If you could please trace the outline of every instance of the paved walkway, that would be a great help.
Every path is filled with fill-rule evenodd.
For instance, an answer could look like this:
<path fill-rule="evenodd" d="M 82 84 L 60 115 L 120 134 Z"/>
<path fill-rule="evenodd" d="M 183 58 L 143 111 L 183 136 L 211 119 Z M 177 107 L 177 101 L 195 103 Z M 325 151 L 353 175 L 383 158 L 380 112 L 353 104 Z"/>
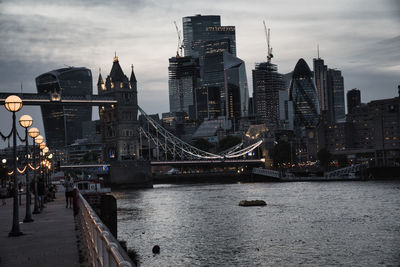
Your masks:
<path fill-rule="evenodd" d="M 22 200 L 23 205 L 19 206 L 19 212 L 20 228 L 24 235 L 17 237 L 7 237 L 12 227 L 12 198 L 7 199 L 7 204 L 2 207 L 0 199 L 0 267 L 17 266 L 41 267 L 54 266 L 66 267 L 79 266 L 77 242 L 73 213 L 71 208 L 65 208 L 65 202 L 64 193 L 59 192 L 55 201 L 46 203 L 44 208 L 41 214 L 32 215 L 34 222 L 26 223 L 22 222 L 25 216 L 25 197 Z"/>

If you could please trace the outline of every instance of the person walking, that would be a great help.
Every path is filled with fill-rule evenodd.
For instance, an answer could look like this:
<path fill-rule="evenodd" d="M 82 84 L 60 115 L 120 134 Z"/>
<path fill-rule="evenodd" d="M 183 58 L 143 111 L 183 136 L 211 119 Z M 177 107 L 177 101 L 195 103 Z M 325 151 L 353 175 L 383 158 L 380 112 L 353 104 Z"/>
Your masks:
<path fill-rule="evenodd" d="M 68 175 L 66 180 L 65 181 L 64 185 L 65 189 L 66 207 L 67 209 L 68 207 L 72 208 L 73 192 L 74 183 L 73 178 Z"/>

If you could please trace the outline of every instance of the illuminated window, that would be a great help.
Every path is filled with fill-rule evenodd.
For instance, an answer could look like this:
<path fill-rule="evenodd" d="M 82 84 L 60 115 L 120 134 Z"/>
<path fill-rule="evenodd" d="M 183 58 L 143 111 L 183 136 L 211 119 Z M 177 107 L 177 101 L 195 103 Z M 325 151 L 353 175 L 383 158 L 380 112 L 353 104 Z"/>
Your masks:
<path fill-rule="evenodd" d="M 124 83 L 120 82 L 120 88 L 123 88 L 123 84 Z"/>
<path fill-rule="evenodd" d="M 111 88 L 114 88 L 114 84 L 115 83 L 111 82 Z"/>
<path fill-rule="evenodd" d="M 105 84 L 101 84 L 101 88 L 104 92 L 106 89 L 106 88 Z"/>

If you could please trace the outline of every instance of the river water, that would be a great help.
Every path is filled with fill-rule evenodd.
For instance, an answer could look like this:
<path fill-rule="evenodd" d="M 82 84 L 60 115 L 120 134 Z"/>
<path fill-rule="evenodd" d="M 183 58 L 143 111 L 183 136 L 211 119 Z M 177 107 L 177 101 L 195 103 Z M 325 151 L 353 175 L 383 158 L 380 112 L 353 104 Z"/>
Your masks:
<path fill-rule="evenodd" d="M 138 251 L 141 266 L 330 266 L 400 266 L 400 182 L 387 181 L 381 182 L 372 181 L 358 182 L 307 182 L 273 183 L 217 184 L 174 185 L 157 185 L 152 189 L 113 192 L 118 202 L 118 232 L 119 238 L 127 241 L 128 247 Z M 266 207 L 238 207 L 239 200 L 261 199 L 267 202 Z M 162 253 L 153 255 L 152 249 L 153 245 L 159 245 Z"/>

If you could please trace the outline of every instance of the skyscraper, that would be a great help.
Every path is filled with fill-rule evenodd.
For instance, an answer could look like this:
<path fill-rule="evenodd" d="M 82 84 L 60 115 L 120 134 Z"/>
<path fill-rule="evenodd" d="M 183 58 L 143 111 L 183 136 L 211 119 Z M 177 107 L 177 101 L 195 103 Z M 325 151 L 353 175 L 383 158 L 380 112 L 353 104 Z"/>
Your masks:
<path fill-rule="evenodd" d="M 285 83 L 281 74 L 277 72 L 277 66 L 269 61 L 267 62 L 257 63 L 254 70 L 252 71 L 253 79 L 253 96 L 255 107 L 255 111 L 259 119 L 262 122 L 266 123 L 268 127 L 278 127 L 280 119 L 279 94 L 280 90 L 285 90 Z"/>
<path fill-rule="evenodd" d="M 183 19 L 183 26 L 184 52 L 184 56 L 191 56 L 200 58 L 201 62 L 204 56 L 205 52 L 205 48 L 204 46 L 207 41 L 212 41 L 229 39 L 230 53 L 236 55 L 235 26 L 221 26 L 221 21 L 220 16 L 216 15 L 209 15 L 203 16 L 199 14 L 198 15 L 185 17 Z"/>
<path fill-rule="evenodd" d="M 242 117 L 247 116 L 248 110 L 248 87 L 244 61 L 234 56 L 227 51 L 211 53 L 206 54 L 204 66 L 204 76 L 201 90 L 207 93 L 208 103 L 208 118 L 215 118 L 218 116 L 225 116 L 229 118 L 237 120 Z"/>
<path fill-rule="evenodd" d="M 243 116 L 246 116 L 248 111 L 248 88 L 244 62 L 236 56 L 235 26 L 221 26 L 221 21 L 220 16 L 211 15 L 207 16 L 197 15 L 183 18 L 183 26 L 184 46 L 185 56 L 190 56 L 194 58 L 198 58 L 200 69 L 200 81 L 199 85 L 195 90 L 195 102 L 197 118 L 201 120 L 205 118 L 215 118 L 219 116 L 225 116 L 236 120 Z"/>
<path fill-rule="evenodd" d="M 332 96 L 332 106 L 329 107 L 331 115 L 332 114 L 333 114 L 332 118 L 332 122 L 344 121 L 345 117 L 344 91 L 344 80 L 340 70 L 330 69 L 328 69 L 328 83 L 329 91 L 331 92 Z"/>
<path fill-rule="evenodd" d="M 137 117 L 138 113 L 137 96 L 137 81 L 132 67 L 130 79 L 126 76 L 122 70 L 117 56 L 114 56 L 113 65 L 109 75 L 104 83 L 102 76 L 99 73 L 98 84 L 98 89 L 99 95 L 110 96 L 118 101 L 118 105 L 107 105 L 99 107 L 99 113 L 101 122 L 103 146 L 104 154 L 103 159 L 107 161 L 112 160 L 124 160 L 137 158 L 139 149 L 138 142 L 138 133 L 137 129 L 138 125 Z"/>
<path fill-rule="evenodd" d="M 169 59 L 169 96 L 170 112 L 179 112 L 184 111 L 189 114 L 190 109 L 195 103 L 194 93 L 199 83 L 199 64 L 198 59 L 189 56 L 183 57 L 176 56 Z"/>
<path fill-rule="evenodd" d="M 355 88 L 353 89 L 348 91 L 347 94 L 347 110 L 348 114 L 351 114 L 354 107 L 358 106 L 362 103 L 361 102 L 360 90 L 359 90 Z"/>
<path fill-rule="evenodd" d="M 324 117 L 328 123 L 334 123 L 341 120 L 345 120 L 344 97 L 344 81 L 342 76 L 341 71 L 329 68 L 324 64 L 324 60 L 319 57 L 313 60 L 314 66 L 314 77 L 319 99 L 320 106 L 320 110 Z"/>
<path fill-rule="evenodd" d="M 304 59 L 301 58 L 297 63 L 293 72 L 292 79 L 290 86 L 289 93 L 289 99 L 293 101 L 294 111 L 294 127 L 297 128 L 310 127 L 314 127 L 318 124 L 319 120 L 319 116 L 320 112 L 317 91 L 313 80 L 312 73 Z"/>
<path fill-rule="evenodd" d="M 319 57 L 313 59 L 314 69 L 314 76 L 316 88 L 317 90 L 320 107 L 321 112 L 330 110 L 329 109 L 329 102 L 328 81 L 327 74 L 328 70 L 327 67 L 324 63 L 324 60 Z"/>
<path fill-rule="evenodd" d="M 91 121 L 92 117 L 92 108 L 88 106 L 72 106 L 46 105 L 41 107 L 42 114 L 46 137 L 47 146 L 53 149 L 61 149 L 71 144 L 77 139 L 82 138 L 82 122 Z M 38 93 L 44 93 L 51 94 L 52 97 L 56 98 L 68 96 L 87 96 L 92 95 L 92 75 L 90 70 L 86 68 L 69 67 L 55 70 L 42 74 L 35 79 Z"/>

